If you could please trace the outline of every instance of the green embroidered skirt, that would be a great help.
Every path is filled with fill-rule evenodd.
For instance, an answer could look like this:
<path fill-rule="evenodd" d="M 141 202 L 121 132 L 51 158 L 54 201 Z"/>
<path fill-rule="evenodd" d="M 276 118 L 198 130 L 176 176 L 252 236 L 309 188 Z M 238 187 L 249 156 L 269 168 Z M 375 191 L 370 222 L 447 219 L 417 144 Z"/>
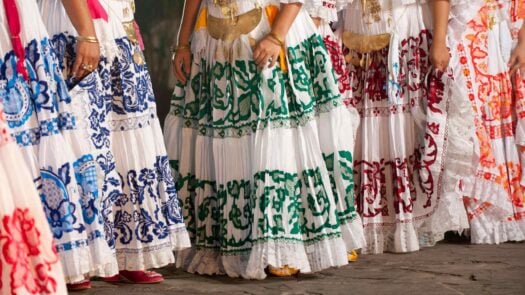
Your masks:
<path fill-rule="evenodd" d="M 193 58 L 190 79 L 186 85 L 176 84 L 171 103 L 171 110 L 165 125 L 165 135 L 168 152 L 176 179 L 186 224 L 192 240 L 192 249 L 177 253 L 177 264 L 188 271 L 206 274 L 226 274 L 230 276 L 260 279 L 265 277 L 265 268 L 270 265 L 276 267 L 287 265 L 297 268 L 306 273 L 347 264 L 347 252 L 363 245 L 364 238 L 361 221 L 354 208 L 353 160 L 352 155 L 357 124 L 343 103 L 329 57 L 322 40 L 309 16 L 303 10 L 297 17 L 286 38 L 285 60 L 273 68 L 259 69 L 252 58 L 252 46 L 270 31 L 269 15 L 279 5 L 267 3 L 260 9 L 261 19 L 253 30 L 233 40 L 223 40 L 212 37 L 210 30 L 217 28 L 197 27 L 192 44 Z M 221 7 L 206 0 L 201 15 L 222 18 Z M 237 1 L 238 16 L 258 9 L 254 1 Z"/>

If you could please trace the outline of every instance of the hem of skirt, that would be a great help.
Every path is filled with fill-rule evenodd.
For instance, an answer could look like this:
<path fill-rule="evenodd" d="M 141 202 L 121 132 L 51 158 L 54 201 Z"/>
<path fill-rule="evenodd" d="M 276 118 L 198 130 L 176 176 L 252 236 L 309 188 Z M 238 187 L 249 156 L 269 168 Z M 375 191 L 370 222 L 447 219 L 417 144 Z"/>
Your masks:
<path fill-rule="evenodd" d="M 342 222 L 341 223 L 341 231 L 343 240 L 346 246 L 347 252 L 351 252 L 353 250 L 364 248 L 366 245 L 366 241 L 364 233 L 363 225 L 360 217 L 356 217 L 356 218 Z"/>
<path fill-rule="evenodd" d="M 188 232 L 187 232 L 184 222 L 176 227 L 172 228 L 170 231 L 170 239 L 173 251 L 178 251 L 186 249 L 191 247 L 191 244 Z"/>
<path fill-rule="evenodd" d="M 507 242 L 518 242 L 525 241 L 525 220 L 514 220 L 512 221 L 501 221 L 488 227 L 486 224 L 482 226 L 477 222 L 472 222 L 472 228 L 474 229 L 471 233 L 471 244 L 499 244 Z M 478 227 L 482 229 L 483 235 L 480 230 L 477 230 Z"/>
<path fill-rule="evenodd" d="M 112 276 L 118 273 L 117 260 L 116 262 L 114 254 L 109 248 L 105 240 L 99 240 L 101 241 L 92 242 L 90 246 L 61 252 L 58 252 L 58 254 L 63 270 L 66 283 L 73 283 L 81 281 L 91 276 L 100 275 Z M 98 253 L 96 257 L 92 254 L 104 247 L 108 248 L 108 252 L 103 256 Z M 93 262 L 96 260 L 101 261 L 97 263 Z"/>
<path fill-rule="evenodd" d="M 469 214 L 470 230 L 471 242 L 475 244 L 497 244 L 509 241 L 521 241 L 525 240 L 525 220 L 522 216 L 525 211 L 516 212 L 516 208 L 512 201 L 507 189 L 493 182 L 480 177 L 475 177 L 472 191 L 464 198 L 466 207 Z"/>
<path fill-rule="evenodd" d="M 227 275 L 230 277 L 236 278 L 240 277 L 247 278 L 245 273 L 250 254 L 250 249 L 236 252 L 236 254 L 230 254 L 226 255 L 222 253 L 217 249 L 197 249 L 193 247 L 191 248 L 176 252 L 176 267 L 181 268 L 185 271 L 202 275 Z"/>
<path fill-rule="evenodd" d="M 437 229 L 428 226 L 424 226 L 420 221 L 415 221 L 404 223 L 398 223 L 391 225 L 379 225 L 371 224 L 365 227 L 365 231 L 366 247 L 362 248 L 362 254 L 369 254 L 396 253 L 408 253 L 415 252 L 427 247 L 432 247 L 438 242 L 444 239 L 445 233 L 449 231 L 461 231 L 466 228 L 458 223 L 452 223 L 445 227 L 441 226 Z"/>
<path fill-rule="evenodd" d="M 316 272 L 333 267 L 340 267 L 348 264 L 346 246 L 343 240 L 339 235 L 333 237 L 324 239 L 311 243 L 294 242 L 274 240 L 262 240 L 255 243 L 252 248 L 248 265 L 246 272 L 246 276 L 251 279 L 262 279 L 266 278 L 265 270 L 268 266 L 279 267 L 286 265 L 297 269 L 302 273 L 311 273 Z"/>
<path fill-rule="evenodd" d="M 116 250 L 119 270 L 125 270 L 134 271 L 145 270 L 164 267 L 175 262 L 174 255 L 172 251 L 171 242 L 164 243 L 165 244 L 138 249 L 122 248 Z"/>

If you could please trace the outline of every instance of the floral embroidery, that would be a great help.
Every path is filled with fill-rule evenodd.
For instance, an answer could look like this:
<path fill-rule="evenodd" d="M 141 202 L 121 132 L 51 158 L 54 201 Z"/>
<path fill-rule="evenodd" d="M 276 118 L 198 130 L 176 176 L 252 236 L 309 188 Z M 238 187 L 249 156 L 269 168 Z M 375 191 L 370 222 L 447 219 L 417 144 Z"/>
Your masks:
<path fill-rule="evenodd" d="M 0 227 L 0 241 L 2 257 L 6 264 L 0 262 L 0 274 L 3 266 L 9 270 L 10 284 L 11 294 L 19 294 L 19 292 L 27 292 L 31 294 L 54 294 L 57 289 L 57 281 L 52 276 L 51 270 L 53 265 L 59 262 L 55 252 L 51 251 L 41 251 L 43 246 L 40 239 L 40 232 L 34 218 L 28 209 L 16 208 L 12 215 L 3 215 Z M 2 282 L 0 282 L 0 288 L 2 288 Z"/>
<path fill-rule="evenodd" d="M 524 195 L 525 189 L 520 182 L 522 177 L 522 166 L 518 147 L 505 144 L 515 140 L 516 119 L 520 120 L 520 111 L 522 104 L 523 91 L 518 80 L 514 88 L 507 70 L 503 71 L 507 65 L 498 65 L 499 70 L 495 71 L 489 60 L 493 54 L 488 44 L 499 46 L 502 41 L 494 36 L 499 36 L 501 28 L 496 27 L 501 20 L 494 22 L 486 20 L 496 15 L 509 19 L 519 10 L 519 6 L 511 6 L 512 11 L 507 11 L 507 7 L 501 1 L 493 0 L 487 0 L 474 19 L 469 22 L 462 42 L 456 47 L 457 53 L 461 58 L 460 65 L 466 82 L 465 86 L 469 96 L 475 116 L 476 136 L 478 142 L 479 164 L 477 168 L 475 188 L 483 186 L 483 189 L 475 189 L 465 202 L 472 226 L 473 236 L 477 243 L 488 242 L 500 242 L 504 234 L 505 239 L 514 240 L 513 233 L 489 229 L 503 221 L 507 222 L 522 221 L 525 214 Z M 501 209 L 502 213 L 508 215 L 503 219 L 489 212 L 487 208 L 496 206 Z M 479 226 L 484 228 L 479 231 L 488 234 L 482 235 L 477 235 Z M 496 200 L 493 192 L 501 193 Z M 481 221 L 489 224 L 479 225 Z M 498 147 L 507 146 L 503 150 Z M 513 208 L 508 210 L 503 208 Z"/>
<path fill-rule="evenodd" d="M 69 164 L 65 164 L 55 173 L 52 168 L 45 169 L 41 169 L 41 177 L 39 189 L 41 200 L 53 234 L 54 238 L 59 239 L 63 236 L 64 233 L 75 231 L 79 232 L 83 232 L 85 229 L 84 225 L 79 224 L 76 216 L 78 208 L 74 204 L 70 202 L 68 191 L 66 187 L 70 184 L 72 176 L 70 170 L 72 170 Z"/>

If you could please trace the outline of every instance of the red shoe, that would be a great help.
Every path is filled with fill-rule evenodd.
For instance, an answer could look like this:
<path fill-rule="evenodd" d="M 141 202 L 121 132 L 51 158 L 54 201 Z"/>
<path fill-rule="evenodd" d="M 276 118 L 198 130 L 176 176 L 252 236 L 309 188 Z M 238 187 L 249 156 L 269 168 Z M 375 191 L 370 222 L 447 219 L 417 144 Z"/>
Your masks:
<path fill-rule="evenodd" d="M 75 283 L 69 284 L 67 284 L 67 287 L 68 291 L 74 292 L 77 291 L 81 291 L 86 290 L 91 288 L 91 281 L 88 279 Z"/>
<path fill-rule="evenodd" d="M 120 271 L 118 275 L 111 277 L 107 278 L 103 278 L 104 281 L 112 283 L 115 283 L 127 281 L 133 284 L 155 284 L 164 281 L 164 279 L 162 275 L 156 272 L 152 271 Z"/>
<path fill-rule="evenodd" d="M 109 277 L 101 277 L 100 279 L 105 282 L 110 283 L 118 283 L 123 281 L 124 279 L 119 275 L 121 274 L 116 274 L 116 275 Z"/>

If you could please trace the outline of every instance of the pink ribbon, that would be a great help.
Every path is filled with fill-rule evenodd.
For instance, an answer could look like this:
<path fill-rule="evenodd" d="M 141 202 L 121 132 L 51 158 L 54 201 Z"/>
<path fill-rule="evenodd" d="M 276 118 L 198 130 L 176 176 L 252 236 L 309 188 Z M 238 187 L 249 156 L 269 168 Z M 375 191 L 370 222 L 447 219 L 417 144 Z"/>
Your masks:
<path fill-rule="evenodd" d="M 108 15 L 106 11 L 102 5 L 100 4 L 99 0 L 87 0 L 87 3 L 92 19 L 101 19 L 107 22 L 108 20 Z"/>
<path fill-rule="evenodd" d="M 145 47 L 144 44 L 139 27 L 136 21 L 133 21 L 134 28 L 136 33 L 136 35 L 139 45 L 140 49 L 143 51 Z"/>

